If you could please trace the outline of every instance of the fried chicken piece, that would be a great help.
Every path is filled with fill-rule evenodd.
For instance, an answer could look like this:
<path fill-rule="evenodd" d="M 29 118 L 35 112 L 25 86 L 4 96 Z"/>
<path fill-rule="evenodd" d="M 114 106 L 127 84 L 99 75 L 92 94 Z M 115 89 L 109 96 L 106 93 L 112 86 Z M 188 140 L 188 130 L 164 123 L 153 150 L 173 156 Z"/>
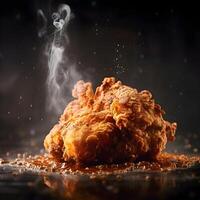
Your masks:
<path fill-rule="evenodd" d="M 44 143 L 45 149 L 56 159 L 67 161 L 73 161 L 80 164 L 113 163 L 139 159 L 156 159 L 165 148 L 167 140 L 172 141 L 175 139 L 176 123 L 171 123 L 163 119 L 164 112 L 159 105 L 155 103 L 150 92 L 146 90 L 139 92 L 135 89 L 122 84 L 120 81 L 116 81 L 112 76 L 111 78 L 105 78 L 100 86 L 99 86 L 94 93 L 91 83 L 82 81 L 78 81 L 73 90 L 72 94 L 75 99 L 68 104 L 58 123 L 45 138 Z"/>

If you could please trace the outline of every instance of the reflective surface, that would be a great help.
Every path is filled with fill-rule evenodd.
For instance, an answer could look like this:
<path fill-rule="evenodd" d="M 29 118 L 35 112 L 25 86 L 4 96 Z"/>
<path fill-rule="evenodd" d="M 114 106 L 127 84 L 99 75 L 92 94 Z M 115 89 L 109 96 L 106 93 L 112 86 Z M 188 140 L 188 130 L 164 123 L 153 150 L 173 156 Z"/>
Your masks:
<path fill-rule="evenodd" d="M 72 175 L 68 174 L 64 175 L 40 173 L 19 170 L 19 169 L 7 166 L 0 166 L 0 199 L 82 199 L 80 200 L 89 199 L 200 199 L 200 193 L 199 189 L 200 181 L 200 166 L 197 165 L 189 169 L 172 171 L 170 172 L 147 172 L 137 171 L 119 175 L 100 176 L 98 177 L 90 176 Z"/>

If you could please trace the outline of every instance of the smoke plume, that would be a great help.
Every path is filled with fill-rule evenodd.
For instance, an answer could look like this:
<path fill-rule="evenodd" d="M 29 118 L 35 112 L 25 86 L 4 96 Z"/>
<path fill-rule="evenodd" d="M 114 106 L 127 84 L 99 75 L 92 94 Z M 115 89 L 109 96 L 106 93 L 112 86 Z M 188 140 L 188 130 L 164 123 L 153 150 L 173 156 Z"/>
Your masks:
<path fill-rule="evenodd" d="M 60 114 L 63 110 L 66 105 L 70 95 L 71 95 L 71 91 L 73 86 L 76 81 L 81 79 L 82 77 L 76 69 L 76 65 L 71 63 L 67 55 L 69 51 L 69 40 L 67 32 L 67 28 L 72 16 L 71 10 L 69 6 L 65 4 L 59 5 L 58 11 L 52 14 L 53 23 L 54 27 L 53 39 L 51 41 L 48 45 L 47 51 L 48 61 L 48 74 L 46 83 L 47 87 L 47 107 L 49 111 L 53 111 L 56 114 Z M 43 12 L 40 9 L 38 13 L 40 17 L 46 20 Z M 46 29 L 46 24 L 40 30 L 40 35 L 44 34 Z"/>

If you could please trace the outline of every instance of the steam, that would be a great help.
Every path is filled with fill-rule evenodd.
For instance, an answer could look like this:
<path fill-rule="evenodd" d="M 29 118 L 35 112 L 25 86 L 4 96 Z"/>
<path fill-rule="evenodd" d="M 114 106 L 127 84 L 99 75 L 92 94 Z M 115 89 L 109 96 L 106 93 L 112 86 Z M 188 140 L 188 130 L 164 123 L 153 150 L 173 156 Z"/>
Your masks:
<path fill-rule="evenodd" d="M 77 72 L 75 64 L 71 64 L 69 59 L 67 55 L 69 47 L 69 39 L 66 30 L 72 16 L 70 7 L 65 4 L 59 5 L 58 11 L 52 14 L 53 23 L 54 27 L 53 39 L 48 46 L 47 57 L 48 55 L 48 73 L 46 85 L 47 85 L 47 106 L 48 110 L 52 111 L 57 114 L 60 114 L 63 110 L 68 100 L 73 86 L 76 81 L 83 77 Z M 47 28 L 46 24 L 46 18 L 44 14 L 41 10 L 38 10 L 38 13 L 43 20 L 44 18 L 44 25 L 39 32 L 39 36 L 42 36 L 46 29 Z"/>

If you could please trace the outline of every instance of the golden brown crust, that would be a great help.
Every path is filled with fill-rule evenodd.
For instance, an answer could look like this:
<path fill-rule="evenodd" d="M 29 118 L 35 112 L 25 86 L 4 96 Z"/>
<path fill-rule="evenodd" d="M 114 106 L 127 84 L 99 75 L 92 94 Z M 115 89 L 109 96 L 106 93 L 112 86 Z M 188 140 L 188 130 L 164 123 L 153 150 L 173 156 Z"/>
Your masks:
<path fill-rule="evenodd" d="M 139 92 L 135 89 L 124 85 L 112 77 L 110 78 L 105 78 L 100 86 L 93 92 L 91 83 L 86 83 L 83 81 L 78 81 L 73 90 L 72 94 L 75 99 L 69 103 L 61 117 L 58 125 L 56 125 L 46 137 L 44 143 L 45 149 L 56 158 L 68 161 L 72 160 L 78 163 L 83 163 L 87 164 L 94 163 L 110 163 L 145 158 L 156 159 L 160 153 L 164 150 L 167 140 L 173 141 L 176 128 L 176 123 L 171 123 L 163 119 L 164 112 L 159 105 L 155 103 L 150 92 L 146 90 Z"/>

